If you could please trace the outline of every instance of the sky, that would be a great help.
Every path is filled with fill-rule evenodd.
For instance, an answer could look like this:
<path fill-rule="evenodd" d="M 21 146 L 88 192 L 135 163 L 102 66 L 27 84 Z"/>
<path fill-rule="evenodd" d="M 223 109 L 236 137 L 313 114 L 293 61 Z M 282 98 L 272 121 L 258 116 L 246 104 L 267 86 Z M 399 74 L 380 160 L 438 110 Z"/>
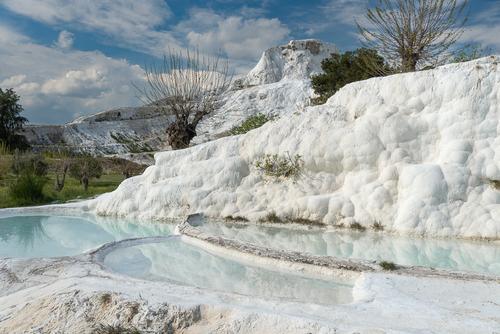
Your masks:
<path fill-rule="evenodd" d="M 31 123 L 46 124 L 61 124 L 82 116 L 118 107 L 135 106 L 140 104 L 133 84 L 140 85 L 144 76 L 143 67 L 158 61 L 168 50 L 180 48 L 197 48 L 206 53 L 222 52 L 228 58 L 235 73 L 244 73 L 253 67 L 265 49 L 296 39 L 314 38 L 334 43 L 343 51 L 359 47 L 354 19 L 363 17 L 368 0 L 210 0 L 206 1 L 166 0 L 0 0 L 0 89 L 13 88 L 20 95 L 25 115 Z M 500 0 L 471 0 L 470 17 L 460 43 L 478 43 L 500 54 Z"/>

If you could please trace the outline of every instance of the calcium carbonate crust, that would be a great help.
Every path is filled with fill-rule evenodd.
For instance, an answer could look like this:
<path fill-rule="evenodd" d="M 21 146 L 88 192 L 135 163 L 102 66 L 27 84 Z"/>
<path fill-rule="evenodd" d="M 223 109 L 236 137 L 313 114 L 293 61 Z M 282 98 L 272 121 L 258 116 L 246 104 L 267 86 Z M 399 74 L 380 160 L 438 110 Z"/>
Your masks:
<path fill-rule="evenodd" d="M 372 79 L 348 85 L 335 94 L 325 105 L 307 108 L 304 112 L 294 113 L 241 136 L 225 138 L 184 150 L 156 154 L 156 165 L 147 169 L 143 175 L 125 181 L 115 192 L 102 196 L 90 204 L 90 209 L 100 214 L 148 218 L 181 217 L 190 213 L 202 212 L 209 217 L 241 216 L 253 220 L 259 220 L 271 213 L 284 217 L 309 219 L 327 224 L 348 226 L 355 222 L 367 227 L 379 222 L 389 232 L 418 234 L 431 236 L 500 239 L 500 191 L 493 182 L 500 179 L 500 73 L 498 66 L 499 57 L 488 57 L 475 61 L 444 66 L 433 70 Z M 303 176 L 298 180 L 275 180 L 267 178 L 255 168 L 255 161 L 266 154 L 300 154 L 305 163 Z"/>

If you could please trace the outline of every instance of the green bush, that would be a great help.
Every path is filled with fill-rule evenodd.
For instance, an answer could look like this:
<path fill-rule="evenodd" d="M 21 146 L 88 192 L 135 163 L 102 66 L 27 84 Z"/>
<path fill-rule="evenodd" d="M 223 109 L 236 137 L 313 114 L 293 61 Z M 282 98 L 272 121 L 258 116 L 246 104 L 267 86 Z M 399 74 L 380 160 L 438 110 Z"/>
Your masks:
<path fill-rule="evenodd" d="M 291 156 L 288 154 L 285 156 L 280 156 L 276 154 L 272 155 L 267 154 L 255 162 L 256 168 L 268 176 L 276 178 L 297 178 L 301 176 L 303 169 L 304 163 L 300 155 Z"/>
<path fill-rule="evenodd" d="M 238 126 L 235 127 L 229 131 L 230 136 L 231 135 L 239 135 L 244 134 L 254 129 L 255 129 L 259 128 L 272 119 L 265 115 L 261 114 L 257 114 L 246 119 L 243 123 Z"/>
<path fill-rule="evenodd" d="M 24 173 L 33 174 L 40 177 L 42 176 L 46 176 L 48 172 L 48 164 L 43 157 L 43 156 L 35 154 L 21 154 L 17 151 L 14 155 L 12 164 L 11 168 L 15 175 L 20 175 Z"/>
<path fill-rule="evenodd" d="M 83 186 L 85 191 L 87 191 L 89 186 L 89 182 L 91 178 L 100 178 L 103 173 L 103 167 L 100 161 L 94 157 L 90 156 L 83 156 L 73 160 L 69 168 L 70 176 L 80 181 Z"/>
<path fill-rule="evenodd" d="M 26 172 L 17 178 L 15 182 L 10 185 L 9 190 L 10 197 L 14 200 L 20 204 L 33 204 L 43 202 L 45 197 L 43 193 L 43 189 L 48 180 L 44 177 L 38 176 L 30 172 Z"/>
<path fill-rule="evenodd" d="M 484 48 L 478 44 L 470 44 L 455 52 L 454 57 L 452 58 L 450 63 L 457 63 L 466 62 L 481 58 L 486 56 L 492 53 L 491 48 Z"/>
<path fill-rule="evenodd" d="M 322 61 L 322 67 L 323 73 L 312 77 L 312 84 L 316 94 L 320 96 L 311 101 L 315 104 L 323 104 L 342 87 L 350 83 L 368 79 L 373 77 L 387 75 L 393 72 L 386 64 L 384 58 L 379 55 L 375 50 L 361 48 L 354 51 L 349 51 L 342 54 L 332 54 L 332 56 Z"/>
<path fill-rule="evenodd" d="M 5 142 L 0 140 L 0 156 L 5 156 L 10 154 L 10 152 L 9 148 Z"/>
<path fill-rule="evenodd" d="M 383 261 L 379 263 L 379 264 L 382 268 L 383 269 L 387 271 L 393 271 L 398 269 L 397 265 L 391 262 L 385 261 Z"/>

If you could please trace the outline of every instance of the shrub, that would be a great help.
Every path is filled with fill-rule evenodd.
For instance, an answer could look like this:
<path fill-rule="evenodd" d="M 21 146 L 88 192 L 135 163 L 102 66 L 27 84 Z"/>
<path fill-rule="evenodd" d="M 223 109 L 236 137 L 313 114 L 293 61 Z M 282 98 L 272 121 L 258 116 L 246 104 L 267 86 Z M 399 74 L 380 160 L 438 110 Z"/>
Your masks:
<path fill-rule="evenodd" d="M 246 218 L 241 216 L 228 216 L 224 218 L 226 219 L 224 220 L 228 221 L 237 222 L 248 222 L 250 221 Z"/>
<path fill-rule="evenodd" d="M 4 156 L 10 154 L 10 151 L 6 143 L 5 142 L 0 140 L 0 156 Z"/>
<path fill-rule="evenodd" d="M 271 212 L 265 217 L 259 220 L 261 222 L 267 222 L 276 224 L 280 224 L 284 222 L 283 221 L 280 217 L 277 216 L 275 212 Z"/>
<path fill-rule="evenodd" d="M 361 231 L 365 231 L 366 229 L 366 227 L 365 227 L 360 224 L 356 222 L 355 222 L 351 224 L 350 223 L 350 228 L 356 230 Z"/>
<path fill-rule="evenodd" d="M 495 190 L 500 190 L 500 180 L 490 180 L 489 182 L 492 188 L 497 189 Z"/>
<path fill-rule="evenodd" d="M 372 226 L 372 228 L 376 231 L 382 231 L 384 230 L 384 226 L 379 222 L 375 222 Z"/>
<path fill-rule="evenodd" d="M 48 172 L 48 164 L 41 155 L 29 154 L 20 154 L 18 150 L 15 152 L 11 168 L 15 175 L 19 175 L 24 173 L 33 174 L 40 177 L 42 176 L 46 176 Z"/>
<path fill-rule="evenodd" d="M 455 56 L 451 59 L 451 63 L 457 63 L 466 62 L 481 58 L 488 55 L 492 53 L 491 48 L 484 48 L 478 44 L 469 44 L 455 52 Z"/>
<path fill-rule="evenodd" d="M 387 271 L 392 271 L 397 270 L 397 265 L 391 262 L 385 261 L 383 261 L 378 264 L 383 268 L 381 269 L 383 269 Z"/>
<path fill-rule="evenodd" d="M 38 203 L 43 201 L 44 199 L 43 189 L 48 180 L 44 177 L 41 177 L 29 172 L 25 172 L 13 183 L 9 186 L 9 192 L 12 199 L 13 199 L 21 204 L 25 204 Z"/>
<path fill-rule="evenodd" d="M 251 116 L 238 126 L 232 128 L 229 132 L 230 135 L 239 135 L 244 134 L 254 129 L 255 129 L 259 128 L 272 119 L 265 115 L 261 114 L 256 114 L 258 115 Z"/>
<path fill-rule="evenodd" d="M 322 221 L 306 219 L 304 218 L 298 218 L 300 217 L 292 218 L 288 217 L 287 220 L 288 221 L 292 223 L 303 225 L 316 226 L 323 226 L 325 225 Z"/>
<path fill-rule="evenodd" d="M 69 168 L 69 172 L 71 177 L 78 179 L 83 186 L 85 191 L 88 191 L 89 181 L 92 178 L 100 178 L 103 172 L 103 167 L 99 160 L 91 156 L 84 156 L 73 160 Z"/>
<path fill-rule="evenodd" d="M 255 162 L 255 165 L 258 170 L 262 172 L 266 175 L 271 177 L 278 178 L 282 177 L 285 178 L 292 178 L 296 179 L 302 174 L 304 163 L 300 155 L 290 156 L 288 153 L 286 156 L 272 155 L 267 154 Z"/>
<path fill-rule="evenodd" d="M 354 51 L 349 51 L 342 54 L 334 54 L 329 58 L 323 60 L 321 66 L 324 73 L 312 77 L 312 83 L 315 93 L 320 96 L 311 101 L 315 104 L 323 104 L 342 87 L 350 83 L 392 73 L 391 69 L 386 65 L 383 57 L 379 56 L 376 51 L 364 48 L 361 48 Z"/>

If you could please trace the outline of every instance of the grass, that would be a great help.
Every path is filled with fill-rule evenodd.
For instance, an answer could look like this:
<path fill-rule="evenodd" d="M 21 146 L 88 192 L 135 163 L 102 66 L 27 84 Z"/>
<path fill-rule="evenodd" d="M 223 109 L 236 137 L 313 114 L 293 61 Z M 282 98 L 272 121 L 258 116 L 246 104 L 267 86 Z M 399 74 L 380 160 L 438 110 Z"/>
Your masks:
<path fill-rule="evenodd" d="M 365 231 L 366 229 L 366 227 L 365 227 L 360 224 L 356 222 L 351 224 L 350 225 L 349 227 L 354 230 L 361 231 Z"/>
<path fill-rule="evenodd" d="M 324 223 L 320 221 L 307 219 L 301 218 L 287 218 L 287 221 L 293 223 L 302 225 L 317 226 L 325 226 L 325 224 Z"/>
<path fill-rule="evenodd" d="M 233 128 L 229 131 L 229 135 L 239 135 L 244 134 L 254 129 L 260 128 L 262 126 L 269 121 L 273 120 L 272 119 L 265 115 L 261 114 L 257 114 L 248 118 L 242 123 L 240 125 Z"/>
<path fill-rule="evenodd" d="M 304 166 L 304 161 L 300 155 L 291 156 L 288 154 L 284 156 L 280 156 L 276 154 L 272 155 L 267 154 L 260 158 L 255 162 L 255 167 L 266 175 L 277 179 L 282 178 L 290 178 L 295 179 L 299 178 L 302 174 Z"/>
<path fill-rule="evenodd" d="M 112 297 L 110 293 L 106 293 L 100 296 L 100 300 L 101 304 L 106 305 L 110 303 L 111 303 L 112 299 Z"/>
<path fill-rule="evenodd" d="M 489 181 L 491 186 L 492 187 L 497 190 L 500 190 L 500 180 L 491 180 Z"/>
<path fill-rule="evenodd" d="M 266 223 L 280 224 L 284 223 L 284 219 L 283 221 L 275 212 L 272 212 L 263 218 L 259 220 L 259 222 Z"/>
<path fill-rule="evenodd" d="M 228 216 L 224 218 L 226 221 L 239 222 L 249 222 L 249 220 L 247 218 L 239 216 Z"/>
<path fill-rule="evenodd" d="M 12 197 L 8 187 L 16 181 L 16 177 L 10 170 L 10 166 L 12 162 L 12 156 L 7 155 L 0 158 L 0 208 L 5 208 L 22 206 L 41 205 L 46 204 L 67 202 L 73 200 L 78 200 L 91 198 L 101 194 L 115 190 L 124 178 L 119 168 L 114 168 L 111 164 L 104 167 L 105 173 L 98 179 L 91 179 L 88 190 L 86 192 L 79 181 L 68 176 L 66 178 L 65 186 L 61 192 L 55 191 L 54 187 L 56 175 L 52 168 L 56 163 L 58 159 L 45 158 L 49 165 L 49 172 L 47 176 L 47 182 L 43 188 L 43 199 L 36 201 L 29 202 L 16 200 Z"/>
<path fill-rule="evenodd" d="M 392 271 L 397 270 L 397 265 L 391 262 L 385 261 L 383 261 L 378 264 L 383 268 L 381 269 L 388 271 Z"/>

